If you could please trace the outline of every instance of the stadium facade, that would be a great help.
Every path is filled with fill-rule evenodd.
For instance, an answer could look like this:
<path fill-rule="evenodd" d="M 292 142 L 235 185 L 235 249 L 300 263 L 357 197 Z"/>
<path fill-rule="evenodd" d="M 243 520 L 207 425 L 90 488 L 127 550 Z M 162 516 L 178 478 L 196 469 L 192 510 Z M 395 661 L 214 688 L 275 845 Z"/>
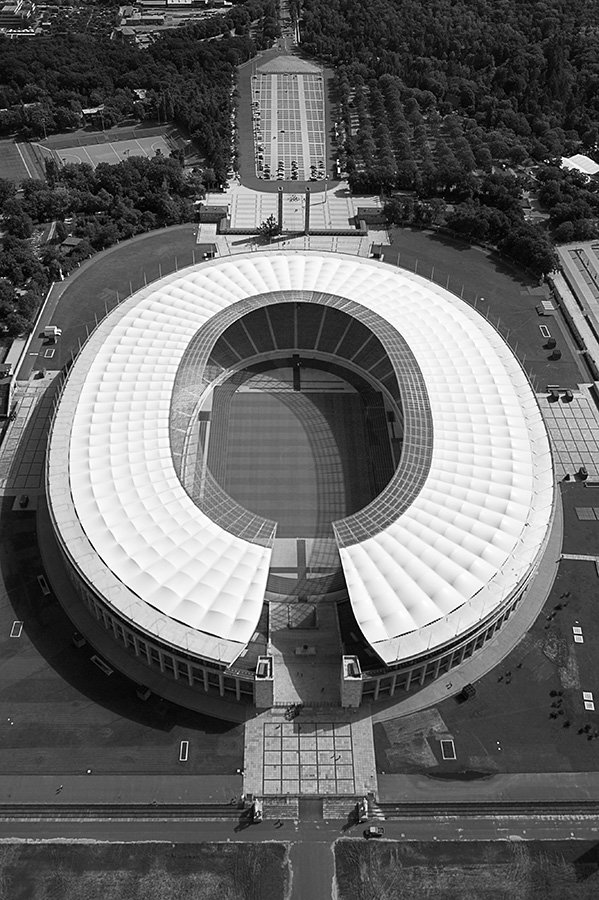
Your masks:
<path fill-rule="evenodd" d="M 48 504 L 55 533 L 71 579 L 88 611 L 127 651 L 150 668 L 195 690 L 268 707 L 273 701 L 273 671 L 268 652 L 268 603 L 272 598 L 337 603 L 342 644 L 339 660 L 340 701 L 351 707 L 439 677 L 485 646 L 524 598 L 542 560 L 555 516 L 555 486 L 549 441 L 533 390 L 510 348 L 486 320 L 453 294 L 411 273 L 373 261 L 328 252 L 271 250 L 217 259 L 166 277 L 131 296 L 98 325 L 72 366 L 63 387 L 52 424 L 46 470 Z M 244 379 L 278 365 L 303 366 L 308 359 L 315 368 L 342 375 L 367 397 L 379 397 L 378 424 L 388 435 L 387 458 L 393 462 L 366 505 L 331 523 L 321 546 L 333 547 L 339 570 L 298 582 L 285 582 L 271 570 L 278 522 L 243 506 L 227 492 L 207 463 L 213 397 L 224 385 L 234 392 Z"/>

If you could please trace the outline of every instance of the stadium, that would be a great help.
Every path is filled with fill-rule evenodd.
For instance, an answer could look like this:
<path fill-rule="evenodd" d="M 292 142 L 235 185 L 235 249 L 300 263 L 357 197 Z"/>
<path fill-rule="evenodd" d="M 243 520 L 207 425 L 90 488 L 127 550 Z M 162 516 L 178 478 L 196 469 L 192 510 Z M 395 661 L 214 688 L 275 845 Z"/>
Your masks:
<path fill-rule="evenodd" d="M 194 691 L 267 707 L 277 702 L 276 676 L 269 650 L 272 613 L 286 604 L 292 611 L 334 610 L 336 621 L 331 645 L 338 648 L 339 704 L 352 707 L 437 678 L 485 646 L 523 599 L 541 563 L 555 517 L 554 477 L 548 436 L 531 386 L 509 347 L 488 322 L 455 295 L 411 273 L 375 261 L 332 253 L 281 249 L 215 259 L 168 276 L 132 295 L 98 325 L 68 372 L 53 418 L 46 464 L 47 503 L 60 550 L 82 604 L 123 649 L 157 673 Z"/>

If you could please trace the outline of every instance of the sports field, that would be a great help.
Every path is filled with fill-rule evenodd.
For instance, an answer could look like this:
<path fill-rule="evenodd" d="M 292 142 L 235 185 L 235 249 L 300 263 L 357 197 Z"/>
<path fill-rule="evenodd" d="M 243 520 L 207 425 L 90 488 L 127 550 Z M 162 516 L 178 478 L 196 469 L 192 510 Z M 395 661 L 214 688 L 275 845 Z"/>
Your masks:
<path fill-rule="evenodd" d="M 43 178 L 43 170 L 40 170 L 30 152 L 29 145 L 23 142 L 17 144 L 11 140 L 0 141 L 0 177 L 19 185 L 26 178 Z"/>
<path fill-rule="evenodd" d="M 362 401 L 357 393 L 297 392 L 292 390 L 260 391 L 239 391 L 231 397 L 226 388 L 215 391 L 212 429 L 222 429 L 222 417 L 226 417 L 226 441 L 210 442 L 208 464 L 212 471 L 218 467 L 210 454 L 224 452 L 225 458 L 222 486 L 239 503 L 253 512 L 278 522 L 277 537 L 320 537 L 330 535 L 330 523 L 362 508 L 372 497 Z"/>
<path fill-rule="evenodd" d="M 94 168 L 100 163 L 116 164 L 132 156 L 154 157 L 159 150 L 164 156 L 169 156 L 170 148 L 164 136 L 157 135 L 120 141 L 69 147 L 55 150 L 62 164 L 71 163 L 75 164 L 86 163 Z"/>

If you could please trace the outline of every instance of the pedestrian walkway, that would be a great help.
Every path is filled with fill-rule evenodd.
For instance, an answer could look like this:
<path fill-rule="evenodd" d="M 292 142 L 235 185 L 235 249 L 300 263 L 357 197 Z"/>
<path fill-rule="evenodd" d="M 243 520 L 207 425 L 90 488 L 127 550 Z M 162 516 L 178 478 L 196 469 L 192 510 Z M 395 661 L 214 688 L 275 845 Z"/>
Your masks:
<path fill-rule="evenodd" d="M 342 652 L 334 604 L 324 601 L 315 606 L 317 628 L 290 627 L 287 617 L 281 618 L 280 611 L 287 612 L 288 603 L 270 602 L 270 630 L 271 652 L 274 668 L 274 700 L 276 705 L 289 705 L 298 703 L 308 706 L 327 704 L 340 705 L 341 658 Z"/>
<path fill-rule="evenodd" d="M 441 779 L 422 775 L 379 775 L 379 798 L 381 802 L 407 803 L 440 803 L 518 801 L 522 802 L 599 801 L 599 772 L 560 772 L 556 773 L 529 773 L 492 775 L 476 780 Z"/>
<path fill-rule="evenodd" d="M 229 804 L 232 799 L 240 797 L 242 778 L 241 774 L 221 775 L 115 775 L 99 775 L 91 769 L 78 775 L 37 775 L 29 773 L 24 775 L 0 775 L 0 817 L 2 804 L 83 804 L 87 806 L 122 804 Z"/>
<path fill-rule="evenodd" d="M 43 493 L 45 453 L 52 406 L 57 388 L 56 378 L 60 372 L 48 372 L 44 378 L 32 378 L 27 381 L 18 381 L 15 390 L 15 400 L 17 407 L 17 414 L 15 420 L 9 423 L 0 451 L 0 495 L 6 496 L 15 495 L 24 492 L 31 497 L 36 497 Z M 28 508 L 35 508 L 31 502 Z"/>

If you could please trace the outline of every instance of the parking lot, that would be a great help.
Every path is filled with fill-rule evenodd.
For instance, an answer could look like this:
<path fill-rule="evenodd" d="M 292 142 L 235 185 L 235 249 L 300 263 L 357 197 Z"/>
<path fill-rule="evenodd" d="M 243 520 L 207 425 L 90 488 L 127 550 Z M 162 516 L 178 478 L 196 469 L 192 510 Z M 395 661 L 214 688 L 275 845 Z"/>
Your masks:
<path fill-rule="evenodd" d="M 265 180 L 294 181 L 324 180 L 326 173 L 326 158 L 324 82 L 321 74 L 267 73 L 258 72 L 252 79 L 252 113 L 257 175 Z"/>

